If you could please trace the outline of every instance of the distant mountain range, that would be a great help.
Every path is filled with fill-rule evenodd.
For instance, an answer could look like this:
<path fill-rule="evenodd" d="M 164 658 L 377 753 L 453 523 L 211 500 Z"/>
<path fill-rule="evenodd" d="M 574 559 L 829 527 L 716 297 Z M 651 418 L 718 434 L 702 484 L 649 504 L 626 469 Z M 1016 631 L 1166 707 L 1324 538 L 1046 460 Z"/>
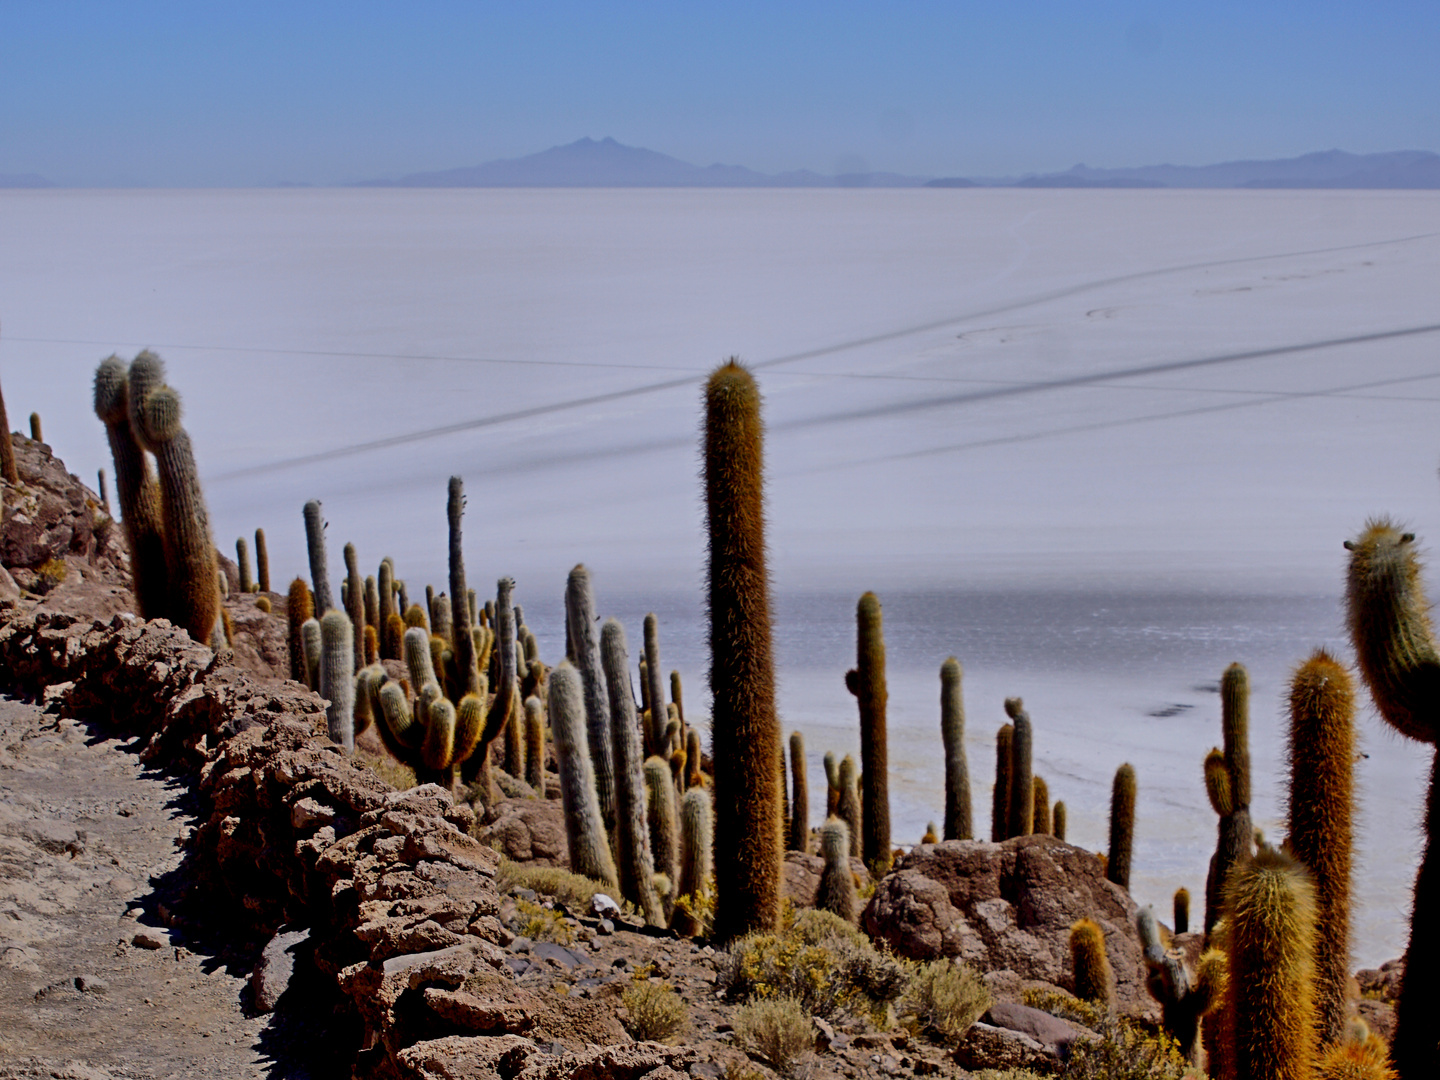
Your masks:
<path fill-rule="evenodd" d="M 828 176 L 806 170 L 768 174 L 733 165 L 698 166 L 655 151 L 627 146 L 607 137 L 599 141 L 588 138 L 526 156 L 442 171 L 410 174 L 394 180 L 371 180 L 353 186 L 372 187 L 880 187 L 1189 188 L 1257 188 L 1440 189 L 1440 154 L 1424 151 L 1404 151 L 1359 155 L 1334 150 L 1275 160 L 1230 162 L 1205 166 L 1164 165 L 1100 170 L 1079 164 L 1064 172 L 999 178 L 963 177 L 926 178 L 892 173 L 859 173 Z"/>

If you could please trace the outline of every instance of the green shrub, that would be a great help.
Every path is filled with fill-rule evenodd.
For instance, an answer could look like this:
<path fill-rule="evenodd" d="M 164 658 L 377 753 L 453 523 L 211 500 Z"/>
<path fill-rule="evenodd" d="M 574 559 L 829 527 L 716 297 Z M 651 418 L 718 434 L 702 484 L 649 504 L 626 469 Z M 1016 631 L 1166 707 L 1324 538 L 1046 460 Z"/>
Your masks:
<path fill-rule="evenodd" d="M 548 941 L 563 945 L 569 945 L 573 939 L 573 931 L 569 924 L 555 911 L 517 897 L 516 904 L 522 921 L 519 931 L 521 935 L 534 941 Z"/>
<path fill-rule="evenodd" d="M 902 1015 L 910 1019 L 915 1030 L 952 1045 L 958 1042 L 971 1025 L 990 1007 L 992 997 L 980 974 L 968 965 L 945 958 L 924 964 L 914 976 L 900 1008 Z"/>
<path fill-rule="evenodd" d="M 564 868 L 514 862 L 502 856 L 497 872 L 497 886 L 504 892 L 516 887 L 526 888 L 553 898 L 569 907 L 580 909 L 587 908 L 594 894 L 603 893 L 614 898 L 614 889 L 603 882 L 576 874 Z"/>
<path fill-rule="evenodd" d="M 1185 1080 L 1202 1074 L 1190 1071 L 1174 1040 L 1164 1034 L 1149 1034 L 1122 1020 L 1106 1020 L 1099 1028 L 1100 1039 L 1079 1039 L 1074 1044 L 1062 1075 L 1067 1080 Z"/>
<path fill-rule="evenodd" d="M 666 1042 L 685 1031 L 689 1025 L 688 1009 L 684 1001 L 671 986 L 647 981 L 633 983 L 622 993 L 622 1003 L 628 1015 L 624 1023 L 627 1032 L 636 1040 Z"/>
<path fill-rule="evenodd" d="M 62 559 L 52 558 L 40 564 L 36 569 L 37 578 L 34 591 L 40 594 L 47 594 L 66 579 L 68 572 L 67 564 Z"/>
<path fill-rule="evenodd" d="M 759 1057 L 782 1075 L 788 1075 L 800 1055 L 813 1047 L 814 1039 L 811 1016 L 802 1003 L 794 998 L 781 996 L 752 1002 L 735 1011 L 733 1022 L 736 1044 Z"/>
<path fill-rule="evenodd" d="M 1022 1001 L 1026 1005 L 1098 1031 L 1106 1023 L 1107 1015 L 1105 1010 L 1062 991 L 1029 988 L 1022 993 Z"/>

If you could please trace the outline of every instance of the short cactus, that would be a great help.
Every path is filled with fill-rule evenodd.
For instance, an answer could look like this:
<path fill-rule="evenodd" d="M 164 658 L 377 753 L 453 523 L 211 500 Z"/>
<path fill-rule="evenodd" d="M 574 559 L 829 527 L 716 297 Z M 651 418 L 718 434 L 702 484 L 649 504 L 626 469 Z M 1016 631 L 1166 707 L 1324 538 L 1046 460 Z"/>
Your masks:
<path fill-rule="evenodd" d="M 790 811 L 788 849 L 808 854 L 809 842 L 808 807 L 809 802 L 806 775 L 806 762 L 803 735 L 797 731 L 790 735 L 790 760 L 792 779 L 792 793 L 790 801 Z"/>
<path fill-rule="evenodd" d="M 679 836 L 676 799 L 668 761 L 664 758 L 652 755 L 644 763 L 644 778 L 647 795 L 647 821 L 650 831 L 653 861 L 656 872 L 665 876 L 673 886 L 678 885 Z M 661 896 L 662 903 L 668 906 L 673 897 Z"/>
<path fill-rule="evenodd" d="M 1049 835 L 1051 831 L 1051 812 L 1049 802 L 1048 786 L 1043 778 L 1037 775 L 1032 780 L 1033 804 L 1032 833 L 1039 835 Z"/>
<path fill-rule="evenodd" d="M 934 844 L 939 842 L 940 838 L 936 830 L 935 823 L 932 821 L 927 823 L 926 831 L 922 836 L 920 843 L 924 845 Z"/>
<path fill-rule="evenodd" d="M 256 528 L 255 533 L 255 550 L 257 577 L 260 592 L 271 592 L 271 581 L 267 547 L 265 533 L 263 528 Z"/>
<path fill-rule="evenodd" d="M 29 417 L 31 432 L 31 439 L 35 442 L 40 443 L 44 443 L 41 418 L 38 412 L 32 412 Z"/>
<path fill-rule="evenodd" d="M 828 911 L 852 923 L 856 920 L 858 906 L 855 879 L 850 865 L 851 845 L 849 830 L 845 822 L 837 817 L 829 817 L 820 828 L 820 849 L 824 864 L 815 900 L 815 908 Z"/>
<path fill-rule="evenodd" d="M 1033 829 L 1034 811 L 1033 766 L 1033 730 L 1030 719 L 1019 697 L 1006 699 L 1004 707 L 1013 724 L 1011 744 L 1011 768 L 1007 825 L 1007 837 L 1029 835 Z"/>
<path fill-rule="evenodd" d="M 1114 1006 L 1114 977 L 1107 953 L 1104 932 L 1098 924 L 1089 919 L 1081 919 L 1071 926 L 1069 939 L 1074 977 L 1074 995 L 1109 1012 Z"/>
<path fill-rule="evenodd" d="M 1135 807 L 1136 799 L 1136 775 L 1133 766 L 1127 763 L 1118 768 L 1113 782 L 1110 815 L 1110 832 L 1106 871 L 1107 879 L 1128 891 L 1133 845 Z"/>
<path fill-rule="evenodd" d="M 1173 933 L 1179 935 L 1187 933 L 1189 928 L 1190 895 L 1187 888 L 1181 887 L 1176 890 L 1173 899 Z"/>
<path fill-rule="evenodd" d="M 873 592 L 866 592 L 857 604 L 857 666 L 846 674 L 846 686 L 857 699 L 860 714 L 863 832 L 861 845 L 864 861 L 875 872 L 883 873 L 890 865 L 891 853 L 888 789 L 887 691 L 881 605 Z"/>
<path fill-rule="evenodd" d="M 349 617 L 340 611 L 330 610 L 320 621 L 321 646 L 322 650 L 319 693 L 329 701 L 326 711 L 330 739 L 351 753 L 354 749 L 354 722 L 355 704 L 354 683 L 355 671 L 353 643 L 353 627 Z"/>
<path fill-rule="evenodd" d="M 455 707 L 449 700 L 438 694 L 437 683 L 425 687 L 425 735 L 421 747 L 421 758 L 426 768 L 433 771 L 442 772 L 450 767 L 454 761 L 457 714 Z"/>
<path fill-rule="evenodd" d="M 1010 804 L 1011 770 L 1016 766 L 1012 751 L 1015 741 L 1015 724 L 1001 724 L 999 731 L 995 732 L 995 787 L 990 796 L 990 840 L 997 844 L 1010 838 Z"/>
<path fill-rule="evenodd" d="M 244 536 L 236 539 L 236 558 L 239 581 L 239 588 L 242 593 L 248 593 L 252 591 L 252 577 L 248 544 Z"/>
<path fill-rule="evenodd" d="M 689 897 L 699 901 L 709 888 L 713 826 L 710 795 L 703 787 L 690 787 L 680 801 L 681 848 L 680 876 L 676 889 L 676 897 Z M 672 920 L 672 927 L 685 936 L 694 936 L 704 929 L 685 905 L 677 904 Z"/>
<path fill-rule="evenodd" d="M 856 784 L 856 764 L 852 756 L 847 754 L 842 760 L 838 769 L 838 779 L 840 790 L 837 805 L 837 816 L 846 823 L 850 848 L 849 854 L 857 857 L 861 856 L 860 838 L 861 834 L 862 806 Z"/>
<path fill-rule="evenodd" d="M 456 724 L 452 765 L 459 765 L 469 760 L 479 746 L 483 732 L 486 712 L 484 697 L 478 694 L 467 694 L 462 696 L 456 707 Z M 543 772 L 536 790 L 544 796 Z M 541 721 L 541 736 L 543 748 L 543 721 Z M 541 758 L 543 770 L 543 749 Z"/>
<path fill-rule="evenodd" d="M 974 832 L 968 762 L 964 745 L 965 719 L 962 690 L 963 668 L 953 655 L 940 666 L 940 699 L 941 730 L 945 756 L 946 779 L 945 786 L 944 839 L 974 839 Z"/>
<path fill-rule="evenodd" d="M 1051 815 L 1051 826 L 1052 834 L 1057 840 L 1066 841 L 1067 817 L 1067 811 L 1066 804 L 1062 801 L 1056 801 L 1052 808 Z"/>
<path fill-rule="evenodd" d="M 289 647 L 290 677 L 297 682 L 308 685 L 308 681 L 302 628 L 305 622 L 314 616 L 309 590 L 304 580 L 296 577 L 289 588 L 287 602 L 287 618 L 289 629 L 288 643 Z"/>
<path fill-rule="evenodd" d="M 592 758 L 589 751 L 582 679 L 573 666 L 566 661 L 551 672 L 548 682 L 548 701 L 560 777 L 570 866 L 575 872 L 616 886 L 619 879 L 601 817 L 593 780 Z M 536 728 L 541 724 L 537 707 L 534 718 Z"/>

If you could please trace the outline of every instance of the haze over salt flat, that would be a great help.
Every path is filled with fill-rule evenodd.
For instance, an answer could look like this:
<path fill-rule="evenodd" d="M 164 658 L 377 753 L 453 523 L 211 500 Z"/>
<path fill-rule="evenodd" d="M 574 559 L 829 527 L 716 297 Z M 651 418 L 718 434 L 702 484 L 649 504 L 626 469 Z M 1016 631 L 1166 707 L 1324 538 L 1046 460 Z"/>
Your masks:
<path fill-rule="evenodd" d="M 560 655 L 562 582 L 577 560 L 592 566 L 602 611 L 623 616 L 635 646 L 645 610 L 661 612 L 664 662 L 685 674 L 690 714 L 704 713 L 703 520 L 698 483 L 699 385 L 712 365 L 733 353 L 755 365 L 766 397 L 772 551 L 783 723 L 807 734 L 812 796 L 823 795 L 820 754 L 857 749 L 855 710 L 841 677 L 853 659 L 853 601 L 868 587 L 882 594 L 890 661 L 892 787 L 896 841 L 911 842 L 942 812 L 937 667 L 952 652 L 964 662 L 976 823 L 987 832 L 994 735 L 1005 695 L 1023 695 L 1035 721 L 1037 769 L 1069 807 L 1071 840 L 1103 849 L 1110 776 L 1127 759 L 1141 778 L 1133 891 L 1168 916 L 1170 892 L 1183 883 L 1200 902 L 1215 823 L 1202 789 L 1201 758 L 1219 739 L 1217 679 L 1231 659 L 1250 666 L 1257 822 L 1281 837 L 1284 693 L 1288 670 L 1319 643 L 1347 653 L 1339 603 L 1346 539 L 1372 514 L 1394 512 L 1431 544 L 1440 533 L 1436 422 L 1440 391 L 1440 194 L 1430 192 L 305 190 L 0 193 L 0 370 L 14 426 L 35 409 L 55 450 L 83 478 L 109 462 L 88 389 L 98 359 L 155 347 L 184 399 L 220 547 L 265 526 L 277 581 L 302 570 L 302 501 L 324 500 L 334 564 L 350 538 L 370 570 L 388 553 L 411 585 L 444 582 L 444 479 L 466 477 L 469 577 L 482 592 L 508 572 L 548 660 Z M 1391 735 L 1367 707 L 1361 719 L 1358 962 L 1374 964 L 1403 950 L 1428 752 Z M 331 451 L 454 425 L 451 433 L 339 456 Z"/>

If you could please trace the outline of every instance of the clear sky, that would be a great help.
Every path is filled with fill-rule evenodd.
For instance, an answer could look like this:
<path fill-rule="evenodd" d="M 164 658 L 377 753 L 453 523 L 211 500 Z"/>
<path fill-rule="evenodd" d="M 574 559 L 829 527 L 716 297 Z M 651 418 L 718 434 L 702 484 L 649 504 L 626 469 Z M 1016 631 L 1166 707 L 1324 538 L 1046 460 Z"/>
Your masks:
<path fill-rule="evenodd" d="M 0 1 L 0 173 L 36 172 L 63 184 L 195 186 L 341 182 L 468 165 L 604 135 L 700 164 L 723 162 L 764 170 L 897 171 L 923 175 L 1004 175 L 1088 165 L 1199 164 L 1244 157 L 1280 157 L 1316 150 L 1440 149 L 1440 5 L 1433 1 L 1203 3 L 953 2 L 501 3 L 472 2 L 218 3 Z"/>

